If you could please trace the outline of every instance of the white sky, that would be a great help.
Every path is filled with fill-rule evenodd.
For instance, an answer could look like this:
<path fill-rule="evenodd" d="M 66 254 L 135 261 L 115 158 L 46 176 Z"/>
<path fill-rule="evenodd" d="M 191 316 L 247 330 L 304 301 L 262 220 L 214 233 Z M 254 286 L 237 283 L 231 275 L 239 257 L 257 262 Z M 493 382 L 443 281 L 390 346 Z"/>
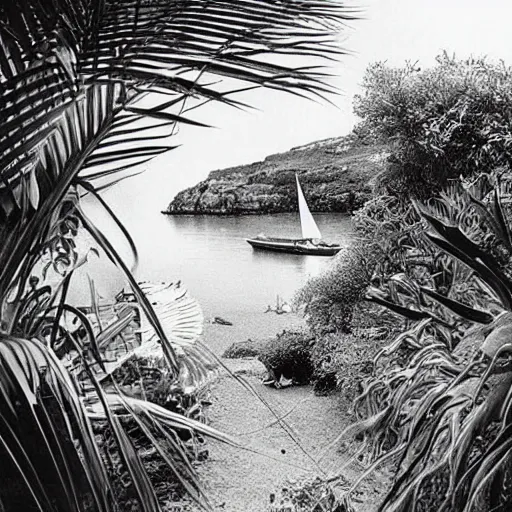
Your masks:
<path fill-rule="evenodd" d="M 423 67 L 432 64 L 435 56 L 444 49 L 461 57 L 486 55 L 493 59 L 502 59 L 512 65 L 512 1 L 506 0 L 363 0 L 364 4 L 351 0 L 347 4 L 362 6 L 366 20 L 354 21 L 344 35 L 344 46 L 354 54 L 343 57 L 341 64 L 333 70 L 340 77 L 335 81 L 344 94 L 333 99 L 338 107 L 310 102 L 271 90 L 263 90 L 251 94 L 250 101 L 259 111 L 243 112 L 223 106 L 208 107 L 193 112 L 195 118 L 215 124 L 216 129 L 188 128 L 179 136 L 184 146 L 154 160 L 143 175 L 124 182 L 108 193 L 107 198 L 125 206 L 127 201 L 153 209 L 163 210 L 178 191 L 203 179 L 212 170 L 263 159 L 267 155 L 288 150 L 292 147 L 325 138 L 346 134 L 353 126 L 355 119 L 352 113 L 352 96 L 357 93 L 367 64 L 383 59 L 394 65 L 402 65 L 406 60 L 419 61 Z"/>

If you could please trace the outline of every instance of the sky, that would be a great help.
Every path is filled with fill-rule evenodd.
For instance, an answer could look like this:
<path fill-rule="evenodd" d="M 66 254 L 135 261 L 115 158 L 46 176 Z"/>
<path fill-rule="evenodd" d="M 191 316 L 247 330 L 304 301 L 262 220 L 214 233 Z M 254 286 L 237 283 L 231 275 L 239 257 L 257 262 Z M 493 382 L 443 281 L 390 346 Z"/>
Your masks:
<path fill-rule="evenodd" d="M 360 91 L 360 85 L 367 65 L 377 61 L 386 61 L 391 65 L 401 66 L 407 60 L 420 63 L 423 67 L 433 65 L 435 56 L 444 50 L 462 57 L 485 55 L 492 59 L 502 59 L 512 66 L 512 2 L 507 0 L 372 0 L 350 1 L 345 4 L 361 7 L 363 19 L 351 23 L 341 36 L 343 47 L 350 51 L 331 71 L 337 75 L 333 83 L 343 92 L 332 99 L 335 105 L 315 103 L 272 90 L 260 90 L 252 93 L 248 99 L 258 110 L 242 111 L 221 105 L 212 105 L 195 112 L 196 118 L 214 125 L 214 129 L 188 127 L 180 133 L 181 147 L 155 159 L 148 165 L 144 174 L 126 181 L 107 192 L 106 197 L 119 211 L 120 216 L 128 203 L 134 206 L 131 213 L 139 215 L 149 208 L 163 210 L 177 192 L 204 179 L 211 170 L 262 160 L 266 156 L 317 140 L 348 134 L 356 121 L 352 111 L 352 97 Z"/>

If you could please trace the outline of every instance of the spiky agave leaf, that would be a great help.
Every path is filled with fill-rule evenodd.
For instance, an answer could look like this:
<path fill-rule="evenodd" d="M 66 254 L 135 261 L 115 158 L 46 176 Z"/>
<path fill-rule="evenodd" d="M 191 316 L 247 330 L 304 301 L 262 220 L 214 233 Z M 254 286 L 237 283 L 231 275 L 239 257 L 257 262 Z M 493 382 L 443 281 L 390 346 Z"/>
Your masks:
<path fill-rule="evenodd" d="M 458 259 L 478 273 L 481 277 L 496 293 L 502 302 L 503 306 L 508 309 L 512 308 L 512 284 L 509 279 L 501 269 L 492 255 L 485 251 L 476 243 L 469 238 L 458 226 L 444 222 L 429 214 L 424 207 L 416 204 L 417 209 L 437 234 L 431 234 L 427 233 L 427 237 L 437 246 L 452 256 Z"/>
<path fill-rule="evenodd" d="M 421 287 L 421 292 L 437 301 L 458 315 L 466 319 L 474 322 L 488 324 L 492 322 L 494 317 L 489 313 L 472 308 L 460 302 L 444 296 L 431 289 L 425 287 Z"/>
<path fill-rule="evenodd" d="M 436 344 L 436 332 L 418 328 L 424 320 L 416 325 L 417 332 L 414 338 L 405 332 L 381 355 L 392 354 L 408 339 L 414 340 L 408 345 L 413 351 L 398 365 L 381 366 L 370 380 L 366 394 L 360 398 L 359 407 L 368 404 L 373 411 L 388 407 L 400 411 L 400 415 L 390 414 L 385 423 L 370 439 L 374 445 L 381 446 L 387 429 L 391 429 L 398 437 L 391 449 L 401 449 L 401 458 L 398 462 L 399 472 L 381 507 L 385 511 L 414 511 L 422 501 L 430 479 L 439 478 L 444 482 L 444 498 L 435 502 L 442 512 L 482 510 L 484 506 L 502 507 L 505 498 L 496 493 L 510 468 L 512 451 L 509 443 L 512 405 L 512 368 L 510 364 L 510 311 L 494 316 L 472 307 L 422 286 L 422 292 L 466 320 L 483 324 L 469 328 L 464 324 L 459 342 L 450 345 Z M 476 241 L 482 233 L 474 214 L 470 223 L 465 220 L 469 210 L 462 199 L 449 219 L 441 220 L 422 209 L 421 214 L 438 234 L 429 236 L 436 245 L 477 272 L 489 287 L 488 293 L 496 293 L 505 308 L 510 309 L 510 283 L 504 271 L 493 258 L 465 233 L 470 232 Z M 500 204 L 494 195 L 494 207 L 486 210 L 486 219 L 497 239 L 507 247 L 508 227 Z M 448 211 L 440 210 L 436 213 L 445 219 Z M 391 448 L 376 453 L 385 456 Z M 482 215 L 483 203 L 476 210 Z M 490 498 L 489 490 L 492 486 L 494 497 Z M 492 427 L 497 425 L 501 428 L 496 433 Z M 481 447 L 482 435 L 487 442 Z M 433 335 L 432 342 L 425 341 Z"/>

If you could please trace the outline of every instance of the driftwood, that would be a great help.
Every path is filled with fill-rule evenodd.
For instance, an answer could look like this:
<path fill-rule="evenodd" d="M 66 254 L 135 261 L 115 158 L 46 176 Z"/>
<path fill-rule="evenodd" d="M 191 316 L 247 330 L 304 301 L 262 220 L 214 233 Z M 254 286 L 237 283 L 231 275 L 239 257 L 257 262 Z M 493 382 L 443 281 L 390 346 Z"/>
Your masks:
<path fill-rule="evenodd" d="M 233 324 L 233 323 L 224 319 L 220 317 L 214 317 L 212 323 L 215 323 L 221 325 L 232 326 Z"/>

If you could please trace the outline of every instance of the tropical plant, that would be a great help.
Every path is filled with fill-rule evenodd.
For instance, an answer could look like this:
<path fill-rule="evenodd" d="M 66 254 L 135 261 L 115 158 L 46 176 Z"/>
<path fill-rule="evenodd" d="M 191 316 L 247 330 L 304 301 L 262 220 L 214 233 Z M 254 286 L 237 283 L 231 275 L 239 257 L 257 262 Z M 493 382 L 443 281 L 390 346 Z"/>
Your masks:
<path fill-rule="evenodd" d="M 510 278 L 511 234 L 503 199 L 510 197 L 508 183 L 497 185 L 490 190 L 485 176 L 452 196 L 457 200 L 445 200 L 429 205 L 416 204 L 416 208 L 428 226 L 427 236 L 435 246 L 453 258 L 451 286 L 441 295 L 432 283 L 421 285 L 403 275 L 397 276 L 388 291 L 371 290 L 370 299 L 407 318 L 410 326 L 379 353 L 374 361 L 374 370 L 356 404 L 362 421 L 348 430 L 366 433 L 371 463 L 368 472 L 383 464 L 395 464 L 395 479 L 379 510 L 418 511 L 438 509 L 444 512 L 506 510 L 512 502 L 510 490 L 511 467 L 510 432 L 511 385 L 510 346 L 512 282 Z"/>
<path fill-rule="evenodd" d="M 346 402 L 347 410 L 361 391 L 362 384 L 371 372 L 373 368 L 373 358 L 381 347 L 388 330 L 379 322 L 381 326 L 378 330 L 374 328 L 361 328 L 360 325 L 350 333 L 341 332 L 326 334 L 316 339 L 312 349 L 311 358 L 314 369 L 313 377 L 315 393 L 320 394 L 326 394 L 335 391 L 339 393 L 340 401 Z M 375 318 L 376 314 L 375 308 L 360 306 L 363 312 L 361 316 L 366 315 Z"/>
<path fill-rule="evenodd" d="M 233 106 L 243 106 L 231 95 L 238 91 L 263 86 L 304 96 L 319 96 L 332 90 L 324 84 L 325 74 L 315 66 L 281 64 L 267 55 L 330 59 L 340 53 L 334 39 L 340 23 L 353 18 L 353 11 L 333 1 L 242 1 L 70 0 L 8 2 L 0 4 L 0 109 L 0 242 L 0 451 L 2 455 L 0 501 L 4 510 L 78 511 L 118 509 L 117 496 L 93 432 L 93 422 L 106 422 L 140 510 L 160 510 L 160 505 L 135 445 L 123 425 L 123 417 L 131 418 L 191 495 L 208 506 L 175 431 L 192 429 L 232 442 L 203 424 L 122 392 L 102 358 L 103 345 L 113 339 L 108 325 L 94 328 L 89 318 L 67 302 L 67 295 L 73 274 L 97 248 L 84 247 L 79 233 L 85 230 L 92 236 L 98 248 L 124 272 L 140 308 L 152 327 L 170 371 L 177 377 L 183 372 L 183 358 L 193 362 L 192 349 L 181 358 L 152 305 L 109 239 L 87 218 L 79 199 L 85 193 L 105 208 L 126 235 L 136 255 L 135 246 L 124 228 L 98 192 L 137 171 L 140 165 L 174 147 L 169 140 L 180 123 L 202 126 L 188 114 L 204 102 L 217 101 Z M 201 365 L 187 365 L 188 375 L 199 375 Z M 96 403 L 86 405 L 83 384 Z"/>
<path fill-rule="evenodd" d="M 430 244 L 425 243 L 423 235 L 424 228 L 410 201 L 387 195 L 377 195 L 356 212 L 353 217 L 353 223 L 356 234 L 361 239 L 365 254 L 372 254 L 371 260 L 373 264 L 369 270 L 373 284 L 386 282 L 394 274 L 400 272 L 408 273 L 413 266 L 417 266 L 421 261 L 427 267 L 432 260 L 432 248 Z"/>

